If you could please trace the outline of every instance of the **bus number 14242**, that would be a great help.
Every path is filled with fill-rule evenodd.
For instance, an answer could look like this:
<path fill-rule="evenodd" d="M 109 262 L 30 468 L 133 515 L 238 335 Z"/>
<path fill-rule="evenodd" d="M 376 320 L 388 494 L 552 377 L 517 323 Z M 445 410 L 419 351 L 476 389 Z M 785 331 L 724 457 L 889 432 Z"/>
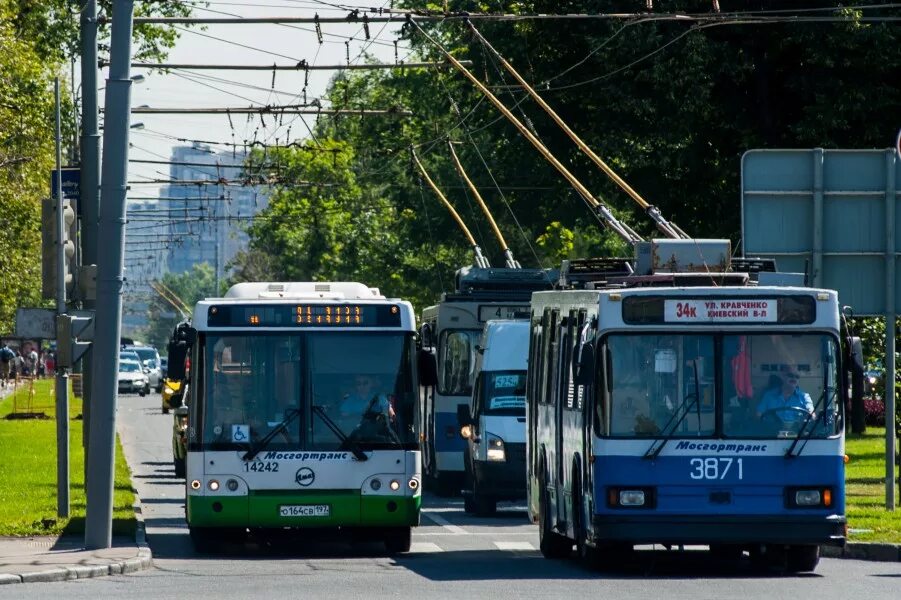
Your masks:
<path fill-rule="evenodd" d="M 735 459 L 731 458 L 711 458 L 692 458 L 690 461 L 690 478 L 697 480 L 720 480 L 725 479 L 735 463 L 735 469 L 733 473 L 737 473 L 737 479 L 743 480 L 743 459 L 739 458 Z"/>

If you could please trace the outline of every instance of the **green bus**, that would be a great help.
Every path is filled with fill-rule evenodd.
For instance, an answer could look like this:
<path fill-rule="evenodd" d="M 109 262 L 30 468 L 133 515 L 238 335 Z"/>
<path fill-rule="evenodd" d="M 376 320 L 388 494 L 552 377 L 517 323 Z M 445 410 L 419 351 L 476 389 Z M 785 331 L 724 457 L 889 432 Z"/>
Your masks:
<path fill-rule="evenodd" d="M 410 303 L 382 296 L 376 288 L 352 282 L 237 283 L 222 297 L 198 302 L 192 323 L 186 470 L 186 515 L 191 537 L 199 552 L 215 548 L 224 540 L 239 542 L 249 534 L 260 536 L 289 529 L 352 530 L 355 538 L 382 540 L 390 554 L 410 550 L 412 528 L 420 523 L 421 473 L 418 424 L 418 384 L 416 371 L 415 318 Z"/>

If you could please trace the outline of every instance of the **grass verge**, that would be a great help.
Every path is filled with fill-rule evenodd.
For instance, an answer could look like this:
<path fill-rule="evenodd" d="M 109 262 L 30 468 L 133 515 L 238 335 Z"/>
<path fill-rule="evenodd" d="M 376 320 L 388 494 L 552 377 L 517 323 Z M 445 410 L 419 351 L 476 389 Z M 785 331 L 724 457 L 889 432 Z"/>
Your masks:
<path fill-rule="evenodd" d="M 885 430 L 881 428 L 868 428 L 867 433 L 860 435 L 848 433 L 846 441 L 846 454 L 850 457 L 850 461 L 846 466 L 846 510 L 851 531 L 849 541 L 871 541 L 901 543 L 901 509 L 890 511 L 885 510 Z M 895 499 L 899 501 L 898 488 L 896 484 Z"/>
<path fill-rule="evenodd" d="M 33 387 L 20 385 L 15 393 L 0 401 L 0 482 L 0 536 L 22 536 L 66 534 L 83 534 L 86 503 L 84 485 L 84 449 L 82 445 L 82 401 L 70 394 L 69 423 L 70 517 L 66 518 L 57 517 L 56 439 L 54 379 L 36 380 Z M 117 435 L 114 490 L 113 535 L 134 535 L 135 519 L 132 507 L 135 499 L 128 468 Z M 47 419 L 9 420 L 7 415 L 18 412 L 44 413 Z"/>

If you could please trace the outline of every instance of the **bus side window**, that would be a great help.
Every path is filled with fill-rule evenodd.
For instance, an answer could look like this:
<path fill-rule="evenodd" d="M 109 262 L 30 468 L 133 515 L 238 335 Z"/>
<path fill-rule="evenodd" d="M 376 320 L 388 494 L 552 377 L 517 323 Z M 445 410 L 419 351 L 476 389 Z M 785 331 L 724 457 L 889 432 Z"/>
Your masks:
<path fill-rule="evenodd" d="M 559 340 L 558 333 L 559 310 L 555 309 L 551 313 L 550 321 L 547 328 L 547 334 L 546 352 L 544 359 L 547 365 L 545 371 L 547 379 L 545 383 L 545 402 L 551 405 L 556 404 L 556 399 L 555 386 L 557 382 Z"/>

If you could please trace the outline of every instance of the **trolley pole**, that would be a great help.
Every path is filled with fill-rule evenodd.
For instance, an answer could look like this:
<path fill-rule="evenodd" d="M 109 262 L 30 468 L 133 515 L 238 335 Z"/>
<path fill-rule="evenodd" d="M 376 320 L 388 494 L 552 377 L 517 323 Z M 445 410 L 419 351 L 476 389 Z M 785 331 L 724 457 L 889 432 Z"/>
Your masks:
<path fill-rule="evenodd" d="M 57 495 L 58 505 L 57 512 L 59 517 L 69 517 L 69 447 L 68 424 L 69 401 L 68 394 L 68 375 L 65 368 L 59 366 L 57 361 L 55 380 L 55 392 L 56 406 L 55 411 L 57 442 Z M 54 81 L 55 102 L 56 202 L 56 280 L 56 311 L 58 316 L 66 313 L 66 284 L 65 280 L 66 268 L 65 246 L 66 242 L 63 192 L 61 171 L 62 165 L 61 146 L 60 81 L 57 76 Z M 66 343 L 58 339 L 57 344 Z M 38 365 L 34 365 L 35 371 Z"/>
<path fill-rule="evenodd" d="M 88 550 L 111 547 L 115 448 L 115 417 L 123 284 L 129 124 L 131 80 L 129 76 L 134 6 L 133 0 L 115 0 L 113 6 L 111 36 L 111 61 L 105 96 L 106 115 L 101 174 L 101 197 L 99 219 L 98 244 L 104 248 L 103 256 L 98 256 L 97 299 L 93 369 L 93 408 L 90 425 L 90 444 L 88 450 L 88 468 L 85 545 Z"/>

